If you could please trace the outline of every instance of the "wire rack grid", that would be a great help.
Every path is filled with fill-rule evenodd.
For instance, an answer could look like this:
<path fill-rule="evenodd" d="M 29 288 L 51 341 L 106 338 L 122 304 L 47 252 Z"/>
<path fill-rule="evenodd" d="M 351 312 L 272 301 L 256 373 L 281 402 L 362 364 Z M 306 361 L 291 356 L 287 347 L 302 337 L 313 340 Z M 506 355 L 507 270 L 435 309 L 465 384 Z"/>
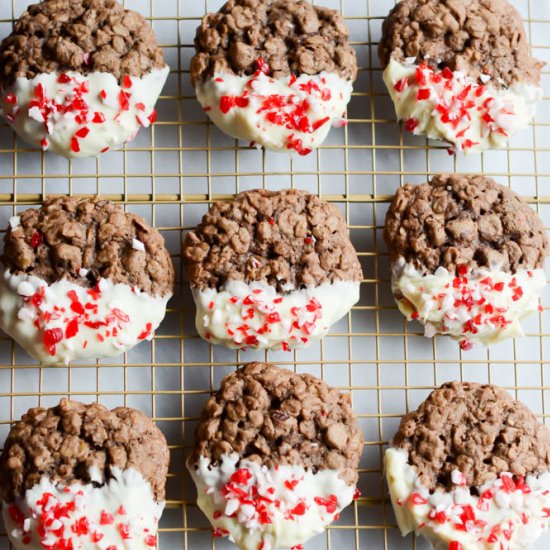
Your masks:
<path fill-rule="evenodd" d="M 351 395 L 367 441 L 360 467 L 360 487 L 363 495 L 328 532 L 305 545 L 305 549 L 322 548 L 388 549 L 429 548 L 423 540 L 399 537 L 381 473 L 382 454 L 402 415 L 420 403 L 435 386 L 452 379 L 500 383 L 546 420 L 550 396 L 550 292 L 544 292 L 542 313 L 526 321 L 526 338 L 464 353 L 446 338 L 424 339 L 419 324 L 408 325 L 397 311 L 389 290 L 389 263 L 381 237 L 381 227 L 390 197 L 403 182 L 419 183 L 437 172 L 486 173 L 524 195 L 545 220 L 550 219 L 550 71 L 543 71 L 544 97 L 535 122 L 504 149 L 466 158 L 449 156 L 445 146 L 405 134 L 395 122 L 391 103 L 384 89 L 376 50 L 382 21 L 394 0 L 318 0 L 323 5 L 340 9 L 346 18 L 361 67 L 350 107 L 348 127 L 333 131 L 325 145 L 307 158 L 296 158 L 250 149 L 226 137 L 208 123 L 190 87 L 188 71 L 196 25 L 207 11 L 219 9 L 222 0 L 125 0 L 126 7 L 140 11 L 151 21 L 173 70 L 158 106 L 159 122 L 122 150 L 91 160 L 68 161 L 30 149 L 4 125 L 0 127 L 0 227 L 6 227 L 9 217 L 55 194 L 104 195 L 146 218 L 163 232 L 181 281 L 180 243 L 183 234 L 198 222 L 212 201 L 230 199 L 236 192 L 259 187 L 279 189 L 291 186 L 308 190 L 338 205 L 345 214 L 365 272 L 359 304 L 318 345 L 297 352 L 238 352 L 210 347 L 196 336 L 192 299 L 186 282 L 178 286 L 165 320 L 152 342 L 143 344 L 117 360 L 61 367 L 40 367 L 6 336 L 0 336 L 0 442 L 4 441 L 11 423 L 32 406 L 53 406 L 63 396 L 87 402 L 97 400 L 108 406 L 131 405 L 152 416 L 166 435 L 171 452 L 167 507 L 161 523 L 159 548 L 194 550 L 232 548 L 226 540 L 213 540 L 207 522 L 195 505 L 195 492 L 183 465 L 201 406 L 220 380 L 242 362 L 265 359 L 300 372 L 311 372 Z M 513 0 L 524 19 L 537 57 L 550 63 L 550 4 L 545 0 Z M 21 14 L 29 0 L 0 0 L 0 38 L 10 33 L 13 20 Z M 0 549 L 9 548 L 7 536 L 0 527 Z M 537 548 L 549 548 L 550 538 L 544 539 Z"/>

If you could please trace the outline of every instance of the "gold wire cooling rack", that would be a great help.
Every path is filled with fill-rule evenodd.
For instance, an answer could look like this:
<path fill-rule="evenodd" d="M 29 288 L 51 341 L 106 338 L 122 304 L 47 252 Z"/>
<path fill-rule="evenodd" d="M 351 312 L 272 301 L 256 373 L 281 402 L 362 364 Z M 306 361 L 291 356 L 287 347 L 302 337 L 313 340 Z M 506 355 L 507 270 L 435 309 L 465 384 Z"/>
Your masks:
<path fill-rule="evenodd" d="M 349 26 L 361 68 L 349 112 L 349 127 L 333 131 L 325 146 L 307 158 L 296 159 L 239 146 L 207 123 L 189 84 L 188 69 L 193 50 L 194 31 L 204 13 L 217 9 L 222 1 L 184 0 L 125 0 L 126 7 L 139 10 L 151 20 L 173 71 L 159 104 L 159 122 L 124 149 L 93 160 L 68 161 L 27 148 L 5 125 L 0 127 L 0 227 L 6 227 L 10 216 L 55 194 L 101 194 L 144 216 L 162 230 L 179 274 L 181 234 L 197 223 L 212 201 L 230 199 L 236 192 L 259 187 L 276 189 L 294 186 L 312 191 L 339 206 L 345 214 L 365 272 L 360 302 L 317 347 L 291 353 L 238 352 L 210 347 L 197 338 L 193 323 L 193 306 L 188 286 L 183 282 L 171 302 L 167 318 L 151 343 L 145 343 L 117 361 L 73 365 L 69 368 L 39 367 L 7 337 L 0 336 L 0 442 L 4 441 L 11 423 L 33 405 L 53 406 L 63 395 L 86 402 L 97 400 L 108 406 L 131 405 L 152 416 L 166 435 L 172 454 L 167 507 L 161 524 L 160 549 L 232 548 L 227 541 L 212 539 L 207 523 L 194 504 L 194 491 L 183 467 L 200 409 L 210 391 L 240 362 L 267 359 L 284 366 L 318 375 L 339 388 L 350 392 L 367 441 L 360 471 L 362 498 L 344 512 L 339 522 L 305 548 L 405 549 L 429 547 L 421 540 L 400 537 L 387 498 L 381 471 L 382 452 L 403 414 L 423 400 L 432 388 L 453 378 L 502 384 L 546 420 L 550 387 L 550 294 L 543 296 L 544 311 L 526 323 L 526 338 L 464 353 L 445 338 L 426 340 L 417 325 L 407 325 L 394 305 L 389 289 L 389 264 L 381 238 L 381 226 L 389 199 L 400 183 L 425 181 L 428 175 L 440 172 L 486 173 L 524 195 L 545 220 L 550 219 L 550 71 L 543 72 L 545 96 L 534 124 L 511 142 L 509 148 L 467 158 L 449 157 L 445 147 L 406 135 L 396 123 L 383 85 L 376 50 L 382 20 L 394 0 L 318 0 L 320 4 L 342 10 Z M 546 0 L 513 0 L 524 18 L 536 56 L 550 63 L 550 2 Z M 0 0 L 0 38 L 9 33 L 14 20 L 30 1 Z M 0 550 L 10 547 L 5 532 L 0 532 Z M 539 548 L 549 548 L 549 538 Z"/>

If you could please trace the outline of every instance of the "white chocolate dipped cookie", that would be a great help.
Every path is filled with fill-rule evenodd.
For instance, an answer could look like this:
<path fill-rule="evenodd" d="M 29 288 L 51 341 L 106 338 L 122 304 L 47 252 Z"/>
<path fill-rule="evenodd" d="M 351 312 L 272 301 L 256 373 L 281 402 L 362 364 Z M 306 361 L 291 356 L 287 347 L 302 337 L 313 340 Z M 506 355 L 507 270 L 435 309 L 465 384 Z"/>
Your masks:
<path fill-rule="evenodd" d="M 441 2 L 437 0 L 401 0 L 384 21 L 379 53 L 384 71 L 383 78 L 393 102 L 398 119 L 404 120 L 406 131 L 451 143 L 450 152 L 476 152 L 505 146 L 509 138 L 526 127 L 534 116 L 537 102 L 542 98 L 540 75 L 544 63 L 532 57 L 520 14 L 507 0 L 468 0 L 461 2 Z"/>
<path fill-rule="evenodd" d="M 359 496 L 356 486 L 358 477 L 357 468 L 363 445 L 363 437 L 351 409 L 349 395 L 343 395 L 312 376 L 295 374 L 267 363 L 250 363 L 224 379 L 218 392 L 206 403 L 196 432 L 194 450 L 186 462 L 197 487 L 199 506 L 213 525 L 215 537 L 227 537 L 242 550 L 274 550 L 278 548 L 298 548 L 313 536 L 324 531 L 329 524 L 338 519 L 340 511 Z"/>
<path fill-rule="evenodd" d="M 451 382 L 436 390 L 414 411 L 403 418 L 399 429 L 385 455 L 385 472 L 398 525 L 403 535 L 413 531 L 424 536 L 438 550 L 528 550 L 550 525 L 550 433 L 522 403 L 513 400 L 505 390 L 491 385 Z"/>
<path fill-rule="evenodd" d="M 63 399 L 57 407 L 30 409 L 10 431 L 1 457 L 0 492 L 2 497 L 3 517 L 10 540 L 16 550 L 149 550 L 157 547 L 157 529 L 165 504 L 165 485 L 169 460 L 169 451 L 164 437 L 152 421 L 137 410 L 121 407 L 111 411 L 96 403 L 87 405 Z"/>
<path fill-rule="evenodd" d="M 31 209 L 11 218 L 5 242 L 0 281 L 0 328 L 13 338 L 32 356 L 42 363 L 60 364 L 119 355 L 145 340 L 150 340 L 164 317 L 167 303 L 172 295 L 174 283 L 174 269 L 162 236 L 142 219 L 101 198 L 63 197 L 49 200 L 39 209 Z"/>
<path fill-rule="evenodd" d="M 337 208 L 313 195 L 297 190 L 277 191 L 258 190 L 241 193 L 231 203 L 215 203 L 194 231 L 189 233 L 183 245 L 183 255 L 197 309 L 195 326 L 201 337 L 214 344 L 223 344 L 231 348 L 257 348 L 289 350 L 306 346 L 326 335 L 331 325 L 345 315 L 358 300 L 362 272 L 357 255 L 350 241 L 345 221 Z"/>
<path fill-rule="evenodd" d="M 358 72 L 355 54 L 349 43 L 349 34 L 342 17 L 337 11 L 312 5 L 308 0 L 269 0 L 262 2 L 236 1 L 232 0 L 224 5 L 219 12 L 206 15 L 197 31 L 195 42 L 197 52 L 191 63 L 191 78 L 199 101 L 210 119 L 225 133 L 231 136 L 271 150 L 306 155 L 323 143 L 331 128 L 346 125 L 346 108 L 351 98 L 353 83 Z"/>
<path fill-rule="evenodd" d="M 546 284 L 544 266 L 548 245 L 547 237 L 541 219 L 516 193 L 484 176 L 441 175 L 422 185 L 406 185 L 399 189 L 387 213 L 384 232 L 392 263 L 392 290 L 399 308 L 408 320 L 417 320 L 425 325 L 425 335 L 446 334 L 459 341 L 462 349 L 467 350 L 477 343 L 487 345 L 509 338 L 523 335 L 521 320 L 539 310 L 541 293 Z"/>
<path fill-rule="evenodd" d="M 5 119 L 21 138 L 32 145 L 68 158 L 92 157 L 121 146 L 135 137 L 142 127 L 147 127 L 156 121 L 155 105 L 170 72 L 152 29 L 140 14 L 123 8 L 119 3 L 106 0 L 88 0 L 61 4 L 55 0 L 46 0 L 28 8 L 15 25 L 14 32 L 0 44 L 0 104 Z"/>

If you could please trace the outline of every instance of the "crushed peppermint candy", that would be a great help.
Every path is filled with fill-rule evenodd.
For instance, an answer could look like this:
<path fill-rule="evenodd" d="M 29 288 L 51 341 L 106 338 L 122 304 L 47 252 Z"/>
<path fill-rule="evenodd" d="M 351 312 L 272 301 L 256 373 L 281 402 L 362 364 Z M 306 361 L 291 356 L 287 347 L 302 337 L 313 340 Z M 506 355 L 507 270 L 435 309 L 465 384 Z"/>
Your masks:
<path fill-rule="evenodd" d="M 202 337 L 213 344 L 222 343 L 234 349 L 256 348 L 282 349 L 286 351 L 305 346 L 325 335 L 332 324 L 342 317 L 358 300 L 360 282 L 350 281 L 338 281 L 304 289 L 289 288 L 286 293 L 279 293 L 273 285 L 257 282 L 248 284 L 241 281 L 231 280 L 226 282 L 220 290 L 213 289 L 193 290 L 193 295 L 197 308 L 196 323 L 197 329 Z"/>
<path fill-rule="evenodd" d="M 491 77 L 485 74 L 480 75 L 479 81 L 469 76 L 463 71 L 453 71 L 447 67 L 440 69 L 432 67 L 425 62 L 418 64 L 410 57 L 402 64 L 392 59 L 385 71 L 384 77 L 392 95 L 399 117 L 406 121 L 405 130 L 417 134 L 425 134 L 433 138 L 445 139 L 453 144 L 452 152 L 487 148 L 487 141 L 494 141 L 500 144 L 510 136 L 526 125 L 534 113 L 534 106 L 540 95 L 537 88 L 529 89 L 529 85 L 519 85 L 517 94 L 512 88 L 500 90 L 489 84 Z"/>
<path fill-rule="evenodd" d="M 167 67 L 150 72 L 141 79 L 125 76 L 119 85 L 114 76 L 102 73 L 94 73 L 85 76 L 73 71 L 43 74 L 31 80 L 19 78 L 11 89 L 1 96 L 5 117 L 15 130 L 45 151 L 51 149 L 58 153 L 72 155 L 84 154 L 92 156 L 106 149 L 106 145 L 119 145 L 141 127 L 149 127 L 156 119 L 156 111 L 149 106 L 154 104 L 169 71 Z M 106 135 L 110 135 L 110 140 L 106 141 Z M 123 119 L 125 113 L 130 113 Z"/>
<path fill-rule="evenodd" d="M 157 543 L 156 533 L 160 516 L 164 505 L 154 502 L 150 486 L 136 470 L 121 471 L 115 468 L 117 477 L 108 484 L 99 487 L 77 483 L 66 485 L 61 483 L 55 484 L 44 478 L 17 501 L 6 505 L 4 509 L 4 517 L 14 539 L 19 543 L 18 548 L 34 548 L 39 547 L 45 550 L 75 550 L 79 548 L 101 548 L 105 550 L 116 550 L 126 548 L 124 540 L 131 540 L 140 548 L 155 548 Z M 128 513 L 128 506 L 118 505 L 117 501 L 125 496 L 125 492 L 129 498 L 140 499 L 128 504 L 132 512 Z M 133 488 L 127 488 L 126 483 L 136 484 Z"/>
<path fill-rule="evenodd" d="M 390 491 L 395 506 L 401 509 L 398 515 L 406 514 L 420 532 L 432 533 L 443 540 L 449 540 L 449 549 L 474 548 L 492 548 L 502 550 L 513 550 L 517 548 L 528 548 L 550 525 L 550 472 L 526 476 L 515 476 L 510 473 L 503 473 L 472 492 L 462 473 L 457 470 L 452 473 L 452 486 L 446 490 L 440 488 L 432 492 L 423 486 L 415 470 L 407 461 L 407 455 L 403 450 L 390 448 L 387 452 L 386 465 L 394 478 L 403 477 L 408 481 L 398 489 L 390 480 Z"/>
<path fill-rule="evenodd" d="M 216 537 L 228 536 L 237 541 L 251 533 L 258 542 L 257 549 L 285 547 L 300 548 L 301 544 L 339 517 L 339 512 L 353 501 L 356 490 L 355 486 L 349 486 L 340 478 L 338 470 L 322 470 L 314 474 L 300 466 L 285 465 L 272 468 L 245 460 L 239 460 L 238 455 L 222 455 L 221 465 L 213 465 L 206 457 L 201 457 L 198 464 L 189 466 L 199 493 L 199 504 L 211 519 Z"/>
<path fill-rule="evenodd" d="M 351 95 L 351 84 L 344 81 L 339 87 L 331 80 L 337 76 L 322 73 L 314 76 L 303 75 L 299 77 L 292 75 L 279 79 L 271 78 L 268 73 L 270 67 L 260 58 L 256 64 L 257 69 L 254 74 L 248 77 L 237 77 L 225 74 L 216 76 L 203 88 L 199 87 L 198 96 L 203 106 L 203 110 L 211 115 L 219 113 L 220 122 L 239 113 L 250 118 L 252 127 L 266 134 L 278 132 L 284 137 L 281 149 L 287 149 L 303 156 L 310 154 L 315 145 L 316 135 L 322 132 L 322 140 L 331 126 L 341 127 L 347 124 L 343 113 Z M 249 142 L 264 144 L 260 136 L 250 136 Z M 208 90 L 209 84 L 214 90 Z"/>
<path fill-rule="evenodd" d="M 546 282 L 545 274 L 541 269 L 519 271 L 514 274 L 483 269 L 470 270 L 465 266 L 459 266 L 457 276 L 450 274 L 446 269 L 439 267 L 434 274 L 422 275 L 411 265 L 397 264 L 394 268 L 394 275 L 392 283 L 395 295 L 403 296 L 398 302 L 400 308 L 406 315 L 409 320 L 420 320 L 426 327 L 425 335 L 429 337 L 439 334 L 448 334 L 459 340 L 461 349 L 465 351 L 471 349 L 474 343 L 480 342 L 485 344 L 505 338 L 522 334 L 519 321 L 526 313 L 538 311 L 540 293 Z"/>
<path fill-rule="evenodd" d="M 151 339 L 156 328 L 164 316 L 167 302 L 171 296 L 156 297 L 124 284 L 115 284 L 106 278 L 100 278 L 92 288 L 88 287 L 88 270 L 79 271 L 80 276 L 86 278 L 86 286 L 81 286 L 62 279 L 49 285 L 43 279 L 23 274 L 13 274 L 6 270 L 0 282 L 5 297 L 3 306 L 5 314 L 3 328 L 31 354 L 42 362 L 49 363 L 69 362 L 77 358 L 114 356 L 136 345 L 141 341 Z"/>

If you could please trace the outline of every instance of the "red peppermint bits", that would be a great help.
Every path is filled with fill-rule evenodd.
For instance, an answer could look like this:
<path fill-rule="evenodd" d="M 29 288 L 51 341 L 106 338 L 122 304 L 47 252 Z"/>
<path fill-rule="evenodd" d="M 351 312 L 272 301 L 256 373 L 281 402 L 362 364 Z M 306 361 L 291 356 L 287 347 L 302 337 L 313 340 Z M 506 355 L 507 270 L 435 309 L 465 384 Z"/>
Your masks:
<path fill-rule="evenodd" d="M 76 319 L 72 319 L 67 325 L 65 332 L 65 337 L 67 340 L 72 338 L 76 336 L 78 334 L 79 330 L 79 324 L 77 320 Z"/>
<path fill-rule="evenodd" d="M 301 516 L 305 514 L 307 510 L 307 508 L 304 502 L 300 502 L 292 509 L 291 514 L 294 515 Z"/>
<path fill-rule="evenodd" d="M 523 290 L 522 288 L 518 286 L 519 287 L 514 288 L 514 290 L 512 298 L 513 301 L 518 301 L 523 295 Z"/>
<path fill-rule="evenodd" d="M 418 90 L 417 95 L 417 100 L 421 101 L 426 100 L 430 98 L 430 90 L 425 88 L 422 88 Z"/>
<path fill-rule="evenodd" d="M 293 134 L 289 136 L 288 141 L 287 147 L 289 150 L 293 149 L 301 156 L 306 156 L 312 152 L 311 148 L 304 147 L 302 139 L 296 139 Z"/>
<path fill-rule="evenodd" d="M 101 512 L 100 519 L 100 525 L 110 525 L 114 523 L 114 516 L 108 512 L 104 510 Z"/>
<path fill-rule="evenodd" d="M 298 485 L 299 481 L 294 479 L 295 480 L 286 480 L 285 483 L 284 482 L 286 488 L 293 491 L 297 485 Z"/>
<path fill-rule="evenodd" d="M 463 548 L 462 544 L 457 541 L 451 541 L 449 544 L 449 550 L 463 550 Z"/>
<path fill-rule="evenodd" d="M 466 339 L 462 339 L 464 340 L 461 340 L 459 345 L 460 345 L 461 350 L 466 351 L 468 351 L 472 349 L 473 348 L 473 344 L 468 340 Z"/>
<path fill-rule="evenodd" d="M 87 518 L 86 517 L 82 517 L 74 523 L 71 527 L 71 529 L 77 536 L 87 535 L 89 531 L 89 522 Z"/>
<path fill-rule="evenodd" d="M 152 323 L 147 323 L 145 328 L 138 336 L 138 340 L 143 340 L 147 338 L 151 335 L 152 329 Z"/>
<path fill-rule="evenodd" d="M 74 136 L 71 140 L 71 145 L 70 143 L 71 151 L 73 151 L 75 153 L 79 153 L 81 149 L 80 150 L 80 145 L 77 138 L 75 137 Z"/>
<path fill-rule="evenodd" d="M 117 525 L 117 529 L 122 539 L 127 540 L 131 538 L 129 526 L 124 523 L 120 523 Z"/>
<path fill-rule="evenodd" d="M 231 475 L 231 482 L 236 483 L 242 485 L 246 485 L 251 478 L 252 478 L 252 474 L 250 472 L 247 468 L 241 468 Z"/>
<path fill-rule="evenodd" d="M 91 534 L 90 538 L 92 542 L 97 543 L 101 541 L 104 538 L 104 534 L 96 531 Z"/>
<path fill-rule="evenodd" d="M 255 65 L 257 70 L 267 75 L 269 74 L 270 70 L 269 64 L 262 58 L 261 57 L 256 60 Z"/>
<path fill-rule="evenodd" d="M 407 89 L 409 87 L 408 78 L 404 77 L 395 84 L 394 87 L 395 90 L 400 93 Z"/>
<path fill-rule="evenodd" d="M 151 114 L 147 117 L 150 123 L 153 124 L 157 121 L 157 112 L 156 110 L 152 110 Z"/>
<path fill-rule="evenodd" d="M 61 328 L 52 328 L 44 331 L 43 337 L 43 341 L 44 345 L 49 352 L 51 356 L 55 356 L 56 352 L 56 346 L 63 338 L 63 332 Z"/>
<path fill-rule="evenodd" d="M 224 114 L 227 114 L 236 104 L 235 97 L 231 96 L 223 96 L 220 98 L 219 107 L 220 111 Z"/>
<path fill-rule="evenodd" d="M 123 90 L 120 90 L 118 98 L 120 106 L 121 111 L 128 111 L 130 108 L 130 102 L 131 94 Z"/>
<path fill-rule="evenodd" d="M 417 120 L 413 118 L 409 118 L 405 123 L 405 130 L 411 133 L 415 131 L 419 124 Z"/>
<path fill-rule="evenodd" d="M 7 104 L 8 103 L 10 105 L 16 105 L 17 103 L 17 99 L 16 95 L 12 92 L 9 92 L 4 98 Z"/>
<path fill-rule="evenodd" d="M 43 241 L 43 237 L 41 233 L 37 231 L 36 230 L 31 239 L 31 244 L 32 248 L 36 249 L 37 248 L 41 245 Z"/>
<path fill-rule="evenodd" d="M 421 86 L 422 86 L 426 85 L 427 81 L 426 77 L 424 73 L 425 66 L 424 64 L 422 65 L 416 69 L 415 74 L 416 83 Z"/>
<path fill-rule="evenodd" d="M 338 498 L 334 495 L 329 495 L 329 498 L 318 497 L 314 497 L 314 501 L 318 506 L 326 508 L 327 513 L 332 514 L 336 512 L 338 508 Z"/>
<path fill-rule="evenodd" d="M 122 81 L 123 87 L 128 89 L 132 87 L 133 84 L 132 81 L 131 77 L 129 75 L 125 75 Z"/>
<path fill-rule="evenodd" d="M 146 546 L 155 547 L 157 543 L 157 537 L 153 535 L 147 535 L 144 540 Z"/>
<path fill-rule="evenodd" d="M 87 137 L 90 131 L 89 128 L 85 127 L 79 129 L 75 134 L 76 137 L 81 138 L 83 139 Z"/>
<path fill-rule="evenodd" d="M 97 111 L 99 112 L 95 112 L 93 116 L 92 121 L 95 124 L 100 124 L 105 122 L 107 120 L 106 119 L 105 115 L 101 112 Z"/>
<path fill-rule="evenodd" d="M 410 500 L 413 505 L 422 505 L 427 504 L 427 500 L 418 493 L 412 493 L 410 497 Z"/>

